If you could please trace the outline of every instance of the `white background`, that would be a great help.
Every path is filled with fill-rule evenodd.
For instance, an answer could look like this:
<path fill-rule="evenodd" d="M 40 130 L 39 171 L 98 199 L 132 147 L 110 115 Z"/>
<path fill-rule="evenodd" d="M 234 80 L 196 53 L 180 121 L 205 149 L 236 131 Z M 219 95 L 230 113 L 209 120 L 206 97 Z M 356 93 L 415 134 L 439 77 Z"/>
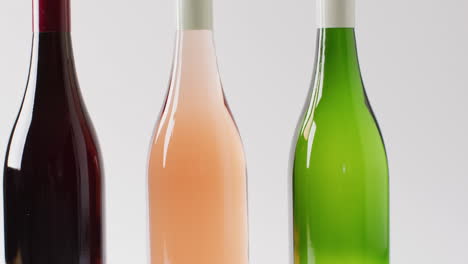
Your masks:
<path fill-rule="evenodd" d="M 435 263 L 465 264 L 468 241 L 468 119 L 468 0 L 394 0 L 390 1 L 358 0 L 357 35 L 362 70 L 369 97 L 381 126 L 387 146 L 391 168 L 391 218 L 392 264 Z M 73 36 L 78 73 L 84 97 L 98 133 L 104 156 L 107 185 L 107 246 L 108 264 L 147 263 L 146 212 L 146 160 L 152 132 L 166 92 L 173 52 L 175 21 L 175 0 L 74 0 L 73 5 Z M 216 40 L 221 73 L 227 96 L 244 140 L 249 166 L 249 188 L 251 264 L 283 264 L 289 262 L 288 211 L 288 164 L 290 148 L 296 124 L 307 95 L 312 75 L 315 51 L 315 0 L 216 0 L 215 15 Z M 31 44 L 31 0 L 3 1 L 0 6 L 0 160 L 3 160 L 9 134 L 18 111 L 26 82 Z"/>

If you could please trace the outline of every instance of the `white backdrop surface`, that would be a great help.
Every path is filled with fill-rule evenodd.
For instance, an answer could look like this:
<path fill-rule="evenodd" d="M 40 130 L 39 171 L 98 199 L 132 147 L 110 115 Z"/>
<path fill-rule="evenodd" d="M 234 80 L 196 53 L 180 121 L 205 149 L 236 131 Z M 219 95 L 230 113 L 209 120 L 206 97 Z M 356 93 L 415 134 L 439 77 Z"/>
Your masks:
<path fill-rule="evenodd" d="M 357 35 L 361 66 L 368 94 L 382 129 L 387 146 L 391 169 L 391 218 L 392 264 L 434 263 L 466 264 L 466 246 L 468 242 L 468 171 L 466 167 L 468 156 L 468 73 L 468 2 L 457 0 L 398 0 L 388 1 L 358 0 Z M 107 262 L 112 264 L 147 263 L 146 198 L 146 164 L 151 135 L 166 92 L 172 60 L 175 32 L 175 0 L 73 0 L 73 37 L 78 74 L 85 101 L 97 131 L 103 152 L 106 174 Z M 314 61 L 316 32 L 315 25 L 315 0 L 276 1 L 266 0 L 215 0 L 215 34 L 221 74 L 227 97 L 239 126 L 246 148 L 249 170 L 250 247 L 252 264 L 283 264 L 289 262 L 288 209 L 288 160 L 294 130 L 309 89 Z M 9 134 L 20 105 L 27 77 L 31 43 L 31 4 L 29 0 L 0 1 L 0 158 L 3 162 Z"/>

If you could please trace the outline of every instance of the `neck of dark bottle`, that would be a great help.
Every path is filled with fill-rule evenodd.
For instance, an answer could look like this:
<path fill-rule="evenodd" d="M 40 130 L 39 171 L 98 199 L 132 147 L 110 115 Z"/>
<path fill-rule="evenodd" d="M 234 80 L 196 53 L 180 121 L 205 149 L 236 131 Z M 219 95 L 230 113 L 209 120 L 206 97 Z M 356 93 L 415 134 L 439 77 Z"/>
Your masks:
<path fill-rule="evenodd" d="M 34 21 L 34 28 L 31 61 L 28 81 L 24 101 L 29 103 L 22 104 L 33 106 L 31 110 L 38 115 L 47 115 L 52 112 L 56 112 L 61 114 L 65 114 L 72 109 L 68 106 L 79 106 L 82 102 L 75 70 L 71 37 L 68 20 L 69 0 L 34 0 L 34 10 L 36 14 Z M 32 109 L 43 109 L 40 111 L 35 111 Z"/>
<path fill-rule="evenodd" d="M 363 88 L 358 58 L 354 28 L 319 28 L 318 33 L 317 64 L 316 67 L 316 85 L 322 88 L 323 95 L 337 95 L 343 97 L 347 96 L 362 97 L 364 93 Z"/>
<path fill-rule="evenodd" d="M 33 39 L 32 60 L 31 71 L 36 70 L 30 74 L 39 74 L 44 77 L 50 74 L 60 75 L 70 71 L 74 72 L 74 63 L 72 46 L 70 28 L 70 0 L 33 0 Z"/>
<path fill-rule="evenodd" d="M 34 33 L 33 40 L 33 44 L 29 77 L 27 90 L 27 94 L 38 99 L 43 98 L 46 96 L 60 100 L 64 98 L 69 98 L 76 97 L 79 88 L 76 76 L 73 55 L 70 33 L 66 32 L 45 32 L 43 33 Z"/>
<path fill-rule="evenodd" d="M 70 0 L 33 0 L 33 32 L 70 32 Z"/>

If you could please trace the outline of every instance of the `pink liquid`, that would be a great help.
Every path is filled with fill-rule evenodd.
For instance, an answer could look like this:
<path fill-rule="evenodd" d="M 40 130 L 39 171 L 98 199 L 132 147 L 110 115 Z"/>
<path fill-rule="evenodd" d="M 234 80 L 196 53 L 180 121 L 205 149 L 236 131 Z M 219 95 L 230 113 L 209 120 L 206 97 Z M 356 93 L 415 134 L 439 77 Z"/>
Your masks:
<path fill-rule="evenodd" d="M 154 140 L 150 157 L 149 176 L 151 264 L 248 264 L 247 208 L 246 189 L 246 166 L 240 136 L 225 101 L 218 72 L 212 32 L 207 30 L 188 30 L 179 32 L 173 77 L 166 104 Z"/>

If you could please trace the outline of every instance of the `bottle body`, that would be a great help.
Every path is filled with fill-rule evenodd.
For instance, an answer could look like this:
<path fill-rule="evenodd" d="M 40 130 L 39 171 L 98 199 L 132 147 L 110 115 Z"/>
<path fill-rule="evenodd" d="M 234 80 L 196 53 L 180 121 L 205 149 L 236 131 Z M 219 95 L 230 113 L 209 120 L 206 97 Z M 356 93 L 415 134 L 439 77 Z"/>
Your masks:
<path fill-rule="evenodd" d="M 4 204 L 6 264 L 61 264 L 65 263 L 88 264 L 103 264 L 103 175 L 99 148 L 95 134 L 82 100 L 75 72 L 69 32 L 35 32 L 30 74 L 22 105 L 9 142 L 4 171 Z"/>
<path fill-rule="evenodd" d="M 381 135 L 364 91 L 358 62 L 353 28 L 321 28 L 319 32 L 319 39 L 315 79 L 306 109 L 299 125 L 293 163 L 293 205 L 295 264 L 313 263 L 320 264 L 340 263 L 345 264 L 365 263 L 370 264 L 387 264 L 389 256 L 389 216 L 388 169 L 386 154 Z"/>
<path fill-rule="evenodd" d="M 225 101 L 218 73 L 211 30 L 185 30 L 179 32 L 176 57 L 171 85 L 161 119 L 157 127 L 151 151 L 149 169 L 149 191 L 151 264 L 215 264 L 219 263 L 232 264 L 247 263 L 248 257 L 246 175 L 246 167 L 242 144 L 237 128 Z"/>

